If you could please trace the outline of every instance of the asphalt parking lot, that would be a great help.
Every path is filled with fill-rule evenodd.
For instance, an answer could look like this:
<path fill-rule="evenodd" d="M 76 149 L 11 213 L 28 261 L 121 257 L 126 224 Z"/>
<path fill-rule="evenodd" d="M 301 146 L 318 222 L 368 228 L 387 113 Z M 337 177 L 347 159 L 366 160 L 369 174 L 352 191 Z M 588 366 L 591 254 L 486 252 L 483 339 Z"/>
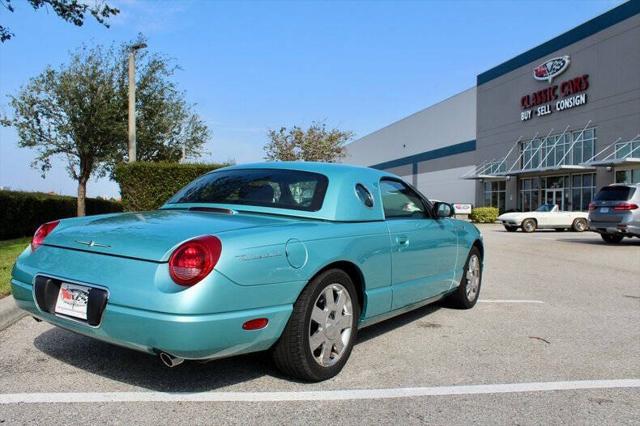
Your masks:
<path fill-rule="evenodd" d="M 457 311 L 436 304 L 362 330 L 350 360 L 340 376 L 319 384 L 294 383 L 278 373 L 264 353 L 200 364 L 190 363 L 169 370 L 153 357 L 102 343 L 26 318 L 0 333 L 0 423 L 86 423 L 201 424 L 224 423 L 263 424 L 375 423 L 506 424 L 640 424 L 640 238 L 614 246 L 605 245 L 597 234 L 568 232 L 506 233 L 501 227 L 490 225 L 481 228 L 485 237 L 486 263 L 480 302 L 472 311 Z"/>

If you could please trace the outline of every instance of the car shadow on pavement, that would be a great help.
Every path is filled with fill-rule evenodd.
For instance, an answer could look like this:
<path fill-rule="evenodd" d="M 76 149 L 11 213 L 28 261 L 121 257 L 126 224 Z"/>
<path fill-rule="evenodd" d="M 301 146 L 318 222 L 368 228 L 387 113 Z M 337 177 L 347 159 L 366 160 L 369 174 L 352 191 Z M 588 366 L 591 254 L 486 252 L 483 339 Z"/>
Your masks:
<path fill-rule="evenodd" d="M 158 357 L 113 345 L 58 328 L 51 328 L 34 338 L 34 346 L 43 353 L 67 364 L 93 374 L 134 386 L 156 391 L 173 392 L 198 392 L 207 391 L 248 381 L 267 375 L 278 377 L 282 377 L 272 364 L 269 355 L 263 352 L 206 362 L 186 362 L 174 368 L 169 368 L 163 365 Z"/>
<path fill-rule="evenodd" d="M 595 239 L 587 239 L 567 238 L 560 241 L 566 242 L 587 244 L 596 246 L 619 247 L 636 246 L 640 246 L 640 239 L 636 238 L 625 238 L 620 242 L 615 244 L 605 243 L 601 238 Z"/>
<path fill-rule="evenodd" d="M 267 376 L 297 382 L 279 372 L 274 365 L 268 352 L 261 352 L 205 362 L 187 361 L 175 368 L 168 368 L 162 364 L 158 358 L 148 354 L 113 345 L 65 330 L 55 327 L 38 335 L 34 340 L 34 346 L 43 353 L 59 361 L 93 374 L 112 380 L 155 391 L 172 392 L 198 392 L 209 391 Z M 440 309 L 442 304 L 432 304 L 373 325 L 359 331 L 357 345 L 418 320 Z"/>
<path fill-rule="evenodd" d="M 358 331 L 358 338 L 355 345 L 362 343 L 386 333 L 418 320 L 437 311 L 443 307 L 442 302 L 437 302 L 400 315 L 370 326 Z"/>

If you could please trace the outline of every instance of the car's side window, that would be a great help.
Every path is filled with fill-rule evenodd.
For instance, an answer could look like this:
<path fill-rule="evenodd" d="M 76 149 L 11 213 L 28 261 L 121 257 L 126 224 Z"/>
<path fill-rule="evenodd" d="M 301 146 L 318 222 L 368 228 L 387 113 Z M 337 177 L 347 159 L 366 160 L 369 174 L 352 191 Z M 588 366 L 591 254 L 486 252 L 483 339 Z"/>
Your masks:
<path fill-rule="evenodd" d="M 374 203 L 373 197 L 372 195 L 366 187 L 362 184 L 358 183 L 355 187 L 356 194 L 359 199 L 366 207 L 371 208 L 373 207 Z"/>
<path fill-rule="evenodd" d="M 380 183 L 380 187 L 384 212 L 386 219 L 401 218 L 422 218 L 427 217 L 427 213 L 421 198 L 408 186 L 402 182 L 394 180 L 383 179 Z"/>

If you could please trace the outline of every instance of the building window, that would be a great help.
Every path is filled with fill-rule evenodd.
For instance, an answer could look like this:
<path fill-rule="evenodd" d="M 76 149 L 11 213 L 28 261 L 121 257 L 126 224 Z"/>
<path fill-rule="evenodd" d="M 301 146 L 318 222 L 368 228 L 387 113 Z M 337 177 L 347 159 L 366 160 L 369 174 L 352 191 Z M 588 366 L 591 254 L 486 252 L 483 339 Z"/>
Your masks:
<path fill-rule="evenodd" d="M 482 174 L 487 175 L 494 175 L 498 173 L 502 173 L 506 172 L 506 161 L 502 160 L 503 161 L 495 161 L 485 164 L 482 169 Z"/>
<path fill-rule="evenodd" d="M 551 176 L 536 178 L 526 178 L 520 180 L 520 207 L 522 211 L 530 211 L 534 210 L 542 204 L 557 204 L 561 210 L 578 211 L 584 211 L 588 210 L 588 204 L 593 198 L 595 191 L 595 173 L 582 174 L 555 176 Z M 637 172 L 637 178 L 640 178 L 640 168 Z"/>
<path fill-rule="evenodd" d="M 632 168 L 630 169 L 624 169 L 616 170 L 615 175 L 615 183 L 619 183 L 630 184 L 640 183 L 640 168 Z"/>
<path fill-rule="evenodd" d="M 540 163 L 540 155 L 539 148 L 541 143 L 540 139 L 535 139 L 531 141 L 526 143 L 522 147 L 522 160 L 521 169 L 533 169 L 539 167 Z"/>
<path fill-rule="evenodd" d="M 585 162 L 592 158 L 594 154 L 596 139 L 596 129 L 593 128 L 569 133 L 559 134 L 550 136 L 544 140 L 537 138 L 532 141 L 521 143 L 521 149 L 522 155 L 521 168 L 525 170 L 543 167 L 558 167 L 562 165 L 577 165 Z"/>
<path fill-rule="evenodd" d="M 640 157 L 640 140 L 634 140 L 632 141 L 622 142 L 616 144 L 614 150 L 616 159 L 624 159 L 628 157 L 632 158 L 636 158 Z"/>
<path fill-rule="evenodd" d="M 505 210 L 506 188 L 506 181 L 493 181 L 489 182 L 484 182 L 483 186 L 484 194 L 484 206 L 497 207 L 501 213 Z"/>
<path fill-rule="evenodd" d="M 596 140 L 596 131 L 595 127 L 590 129 L 586 129 L 584 132 L 580 131 L 573 132 L 572 138 L 575 142 L 573 149 L 572 155 L 567 156 L 567 161 L 563 164 L 568 164 L 577 165 L 585 162 L 591 159 L 594 155 Z M 572 162 L 569 161 L 572 156 Z"/>
<path fill-rule="evenodd" d="M 565 155 L 570 149 L 572 141 L 571 138 L 571 134 L 566 134 L 556 135 L 549 137 L 541 150 L 541 161 L 544 160 L 542 167 L 554 167 L 567 163 L 567 159 Z"/>
<path fill-rule="evenodd" d="M 580 174 L 572 175 L 571 200 L 571 210 L 576 211 L 588 211 L 588 205 L 593 198 L 595 191 L 595 173 L 589 173 L 587 174 Z"/>
<path fill-rule="evenodd" d="M 520 183 L 521 209 L 523 212 L 535 210 L 539 205 L 539 178 L 529 178 L 527 179 L 521 179 Z"/>

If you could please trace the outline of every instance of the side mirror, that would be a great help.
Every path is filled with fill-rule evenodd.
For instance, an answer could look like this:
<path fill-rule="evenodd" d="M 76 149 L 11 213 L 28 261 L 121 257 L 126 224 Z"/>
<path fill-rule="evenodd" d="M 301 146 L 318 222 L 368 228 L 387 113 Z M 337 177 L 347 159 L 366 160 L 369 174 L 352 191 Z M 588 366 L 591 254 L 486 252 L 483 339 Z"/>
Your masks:
<path fill-rule="evenodd" d="M 434 209 L 436 213 L 437 218 L 447 218 L 453 216 L 454 211 L 452 206 L 450 204 L 443 202 L 436 202 L 434 205 Z"/>

